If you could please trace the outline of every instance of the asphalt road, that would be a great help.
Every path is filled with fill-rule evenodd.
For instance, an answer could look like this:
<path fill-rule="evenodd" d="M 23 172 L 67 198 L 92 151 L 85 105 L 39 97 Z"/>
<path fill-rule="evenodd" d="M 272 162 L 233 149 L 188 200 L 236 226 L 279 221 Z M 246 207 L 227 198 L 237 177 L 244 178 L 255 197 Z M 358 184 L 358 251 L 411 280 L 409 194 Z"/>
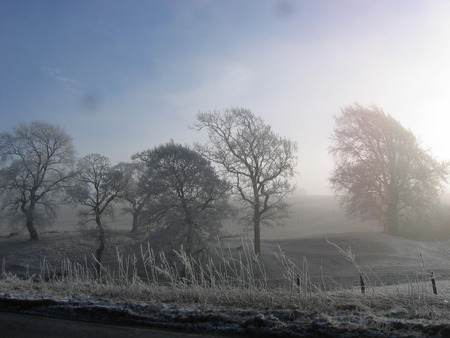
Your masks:
<path fill-rule="evenodd" d="M 53 337 L 74 338 L 90 337 L 101 338 L 147 337 L 156 338 L 173 338 L 178 337 L 183 338 L 204 337 L 202 338 L 220 337 L 212 335 L 194 334 L 161 330 L 150 329 L 139 327 L 133 327 L 117 326 L 77 321 L 64 320 L 44 317 L 20 314 L 0 312 L 0 337 L 7 338 L 13 337 L 28 338 Z"/>

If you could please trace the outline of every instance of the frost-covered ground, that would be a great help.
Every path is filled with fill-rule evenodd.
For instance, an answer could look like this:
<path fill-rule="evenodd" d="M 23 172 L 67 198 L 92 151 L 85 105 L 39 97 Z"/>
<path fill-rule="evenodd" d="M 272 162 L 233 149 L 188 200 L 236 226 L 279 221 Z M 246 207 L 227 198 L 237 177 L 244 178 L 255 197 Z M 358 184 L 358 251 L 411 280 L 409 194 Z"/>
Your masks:
<path fill-rule="evenodd" d="M 352 295 L 347 295 L 353 302 L 344 301 L 340 304 L 331 304 L 330 310 L 314 311 L 302 310 L 300 305 L 296 308 L 273 309 L 264 307 L 248 309 L 219 306 L 206 306 L 197 304 L 161 303 L 149 304 L 142 302 L 106 301 L 89 297 L 83 300 L 58 297 L 46 297 L 18 294 L 3 294 L 0 298 L 0 308 L 4 311 L 11 311 L 29 314 L 36 314 L 59 318 L 125 325 L 139 325 L 188 331 L 231 335 L 293 337 L 317 336 L 326 337 L 380 337 L 384 336 L 397 337 L 433 336 L 448 337 L 450 333 L 450 322 L 447 317 L 449 305 L 441 299 L 430 301 L 424 309 L 413 310 L 400 305 L 376 309 L 370 308 L 370 303 Z"/>
<path fill-rule="evenodd" d="M 125 233 L 111 233 L 104 263 L 110 275 L 100 283 L 87 273 L 92 262 L 89 253 L 95 250 L 95 240 L 82 233 L 44 233 L 40 242 L 28 242 L 25 235 L 0 239 L 0 257 L 2 264 L 0 279 L 0 309 L 65 318 L 133 325 L 144 325 L 209 333 L 278 336 L 341 336 L 350 337 L 405 336 L 450 336 L 450 284 L 447 280 L 449 255 L 439 243 L 412 241 L 374 233 L 351 233 L 328 236 L 328 243 L 323 236 L 263 242 L 262 271 L 258 264 L 251 266 L 252 259 L 245 261 L 245 247 L 239 242 L 230 242 L 231 254 L 241 259 L 233 261 L 232 257 L 222 258 L 228 265 L 227 279 L 194 278 L 148 282 L 144 275 L 143 258 L 148 259 L 147 255 L 139 254 L 142 238 Z M 435 272 L 438 295 L 433 294 L 429 271 Z M 359 285 L 359 272 L 364 272 L 365 289 L 363 294 Z M 233 263 L 238 263 L 236 276 L 231 273 Z"/>

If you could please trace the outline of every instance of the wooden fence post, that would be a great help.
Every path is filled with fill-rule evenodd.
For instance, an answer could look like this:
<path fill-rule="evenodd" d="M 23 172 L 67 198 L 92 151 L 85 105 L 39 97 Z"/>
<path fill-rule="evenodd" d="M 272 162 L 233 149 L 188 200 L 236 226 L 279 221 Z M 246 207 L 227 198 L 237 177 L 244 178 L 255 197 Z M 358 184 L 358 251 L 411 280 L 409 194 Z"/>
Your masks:
<path fill-rule="evenodd" d="M 437 294 L 437 288 L 435 279 L 434 274 L 433 272 L 430 272 L 431 281 L 433 290 L 433 292 L 436 296 Z"/>
<path fill-rule="evenodd" d="M 360 285 L 361 291 L 364 295 L 365 293 L 365 284 L 364 280 L 363 275 L 364 274 L 360 273 Z"/>

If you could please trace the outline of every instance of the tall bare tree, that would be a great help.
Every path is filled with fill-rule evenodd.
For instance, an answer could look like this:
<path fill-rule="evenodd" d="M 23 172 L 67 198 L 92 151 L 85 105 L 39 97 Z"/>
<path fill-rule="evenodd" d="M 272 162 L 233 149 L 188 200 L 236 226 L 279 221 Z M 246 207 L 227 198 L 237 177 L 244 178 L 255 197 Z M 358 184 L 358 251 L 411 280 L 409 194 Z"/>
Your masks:
<path fill-rule="evenodd" d="M 166 231 L 170 237 L 170 241 L 177 246 L 182 245 L 189 255 L 201 254 L 208 246 L 209 242 L 219 235 L 222 225 L 222 221 L 229 212 L 228 199 L 229 186 L 227 182 L 219 178 L 210 163 L 197 152 L 188 147 L 176 144 L 172 141 L 168 143 L 140 153 L 133 156 L 134 160 L 139 161 L 145 165 L 146 174 L 142 176 L 141 185 L 148 188 L 148 205 L 145 210 L 147 217 L 151 222 L 156 220 Z"/>
<path fill-rule="evenodd" d="M 89 154 L 78 161 L 77 166 L 77 175 L 75 180 L 75 184 L 69 191 L 72 201 L 83 207 L 79 213 L 82 220 L 82 225 L 94 222 L 97 233 L 99 246 L 96 252 L 96 268 L 98 276 L 100 277 L 102 256 L 106 246 L 106 231 L 103 217 L 113 212 L 112 203 L 115 200 L 124 196 L 127 183 L 128 185 L 129 176 L 125 175 L 123 171 L 111 166 L 109 159 L 107 157 L 97 154 Z"/>
<path fill-rule="evenodd" d="M 330 180 L 334 190 L 345 207 L 348 214 L 358 216 L 364 219 L 372 219 L 380 221 L 383 225 L 385 232 L 394 235 L 400 235 L 400 226 L 410 212 L 423 213 L 436 201 L 440 189 L 448 174 L 447 163 L 439 162 L 425 150 L 421 148 L 414 134 L 389 115 L 385 114 L 382 109 L 375 106 L 369 108 L 356 104 L 342 109 L 342 114 L 335 118 L 336 126 L 331 138 L 332 142 L 330 149 L 335 161 L 335 167 Z"/>
<path fill-rule="evenodd" d="M 252 223 L 254 232 L 254 251 L 256 255 L 260 255 L 260 232 L 261 224 L 273 224 L 282 221 L 287 215 L 287 205 L 284 197 L 296 188 L 288 182 L 294 175 L 296 163 L 296 156 L 297 148 L 296 143 L 273 132 L 270 125 L 266 124 L 261 118 L 256 116 L 249 110 L 241 108 L 226 109 L 223 113 L 217 112 L 199 113 L 194 127 L 198 130 L 205 128 L 209 136 L 209 143 L 203 146 L 199 146 L 199 150 L 210 160 L 220 165 L 234 184 L 234 191 L 243 203 L 250 211 L 247 220 Z"/>
<path fill-rule="evenodd" d="M 14 221 L 24 221 L 31 240 L 38 240 L 39 236 L 36 227 L 53 221 L 56 215 L 56 208 L 59 201 L 58 196 L 67 185 L 74 173 L 72 169 L 75 159 L 75 153 L 71 137 L 60 127 L 43 122 L 36 121 L 29 124 L 22 124 L 10 132 L 0 133 L 0 187 L 1 209 L 4 216 Z"/>

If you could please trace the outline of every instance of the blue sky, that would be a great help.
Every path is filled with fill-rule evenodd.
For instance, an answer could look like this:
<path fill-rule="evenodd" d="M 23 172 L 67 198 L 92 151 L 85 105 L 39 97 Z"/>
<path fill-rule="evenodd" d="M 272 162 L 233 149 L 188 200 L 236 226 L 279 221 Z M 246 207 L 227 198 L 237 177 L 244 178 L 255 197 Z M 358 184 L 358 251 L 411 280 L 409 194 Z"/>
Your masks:
<path fill-rule="evenodd" d="M 333 116 L 339 114 L 342 107 L 355 102 L 365 105 L 376 104 L 413 131 L 439 159 L 449 159 L 450 134 L 447 130 L 450 119 L 450 3 L 446 1 L 391 0 L 387 1 L 355 0 L 205 0 L 127 1 L 123 0 L 29 1 L 1 0 L 0 8 L 0 131 L 6 131 L 23 122 L 42 120 L 62 126 L 73 138 L 79 157 L 94 152 L 110 157 L 113 163 L 130 160 L 130 155 L 172 140 L 185 144 L 206 140 L 206 136 L 189 129 L 199 111 L 221 110 L 233 106 L 245 107 L 264 118 L 275 131 L 296 141 L 299 149 L 297 186 L 312 194 L 330 194 L 328 178 L 333 163 L 328 154 L 329 138 L 334 126 Z"/>

